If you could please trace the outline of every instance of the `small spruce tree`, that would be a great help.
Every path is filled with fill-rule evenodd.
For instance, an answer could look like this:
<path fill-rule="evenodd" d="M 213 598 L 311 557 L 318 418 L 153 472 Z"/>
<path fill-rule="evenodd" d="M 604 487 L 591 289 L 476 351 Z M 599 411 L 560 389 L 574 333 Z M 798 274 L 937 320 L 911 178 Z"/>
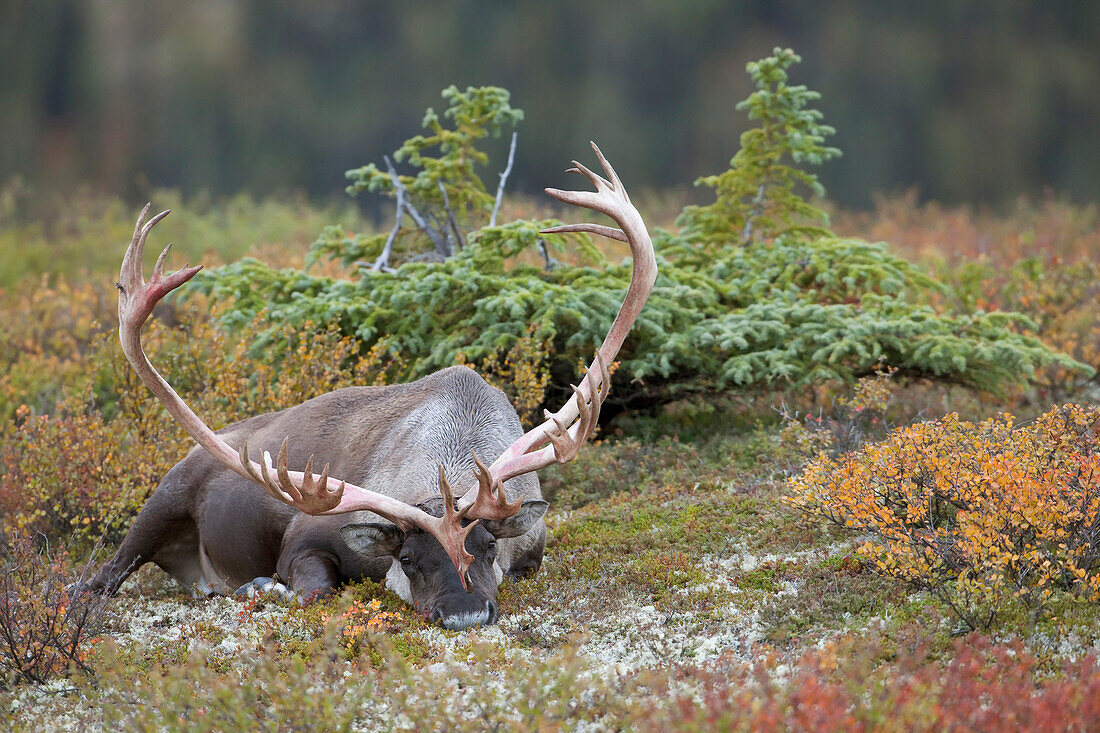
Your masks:
<path fill-rule="evenodd" d="M 799 59 L 792 51 L 777 49 L 773 55 L 747 67 L 758 89 L 739 106 L 761 125 L 745 133 L 728 171 L 699 180 L 716 191 L 714 204 L 684 210 L 679 233 L 655 232 L 659 276 L 647 305 L 624 346 L 611 401 L 652 404 L 689 392 L 710 392 L 737 387 L 786 387 L 833 380 L 850 382 L 886 366 L 899 374 L 955 381 L 988 390 L 1027 381 L 1038 368 L 1052 363 L 1087 373 L 1090 369 L 1018 332 L 1027 319 L 1007 313 L 942 314 L 929 307 L 925 293 L 942 287 L 917 267 L 891 254 L 888 245 L 835 236 L 824 213 L 803 196 L 825 193 L 816 177 L 798 166 L 819 164 L 840 153 L 823 142 L 832 131 L 809 105 L 818 95 L 787 83 L 787 71 Z M 408 177 L 370 165 L 350 172 L 352 193 L 367 189 L 396 197 L 399 215 L 391 234 L 348 235 L 333 227 L 325 231 L 312 253 L 354 265 L 398 240 L 407 256 L 395 269 L 374 267 L 357 281 L 316 277 L 294 270 L 275 271 L 249 259 L 197 277 L 192 286 L 234 301 L 223 322 L 243 328 L 263 309 L 277 325 L 254 341 L 265 352 L 286 323 L 335 326 L 370 349 L 383 342 L 404 360 L 403 379 L 417 378 L 451 364 L 497 362 L 523 339 L 544 349 L 540 357 L 524 356 L 533 370 L 550 372 L 552 385 L 563 385 L 590 358 L 615 315 L 630 276 L 630 264 L 607 262 L 584 234 L 573 239 L 588 251 L 587 265 L 532 266 L 515 257 L 528 248 L 565 247 L 566 238 L 538 234 L 556 220 L 485 225 L 492 200 L 475 170 L 488 161 L 474 143 L 520 120 L 503 89 L 445 90 L 452 131 L 430 109 L 424 120 L 432 135 L 412 137 L 394 156 L 420 169 Z M 451 217 L 461 200 L 468 243 L 432 260 L 414 255 L 428 229 L 402 223 L 403 200 L 412 204 L 438 233 L 460 231 Z"/>
<path fill-rule="evenodd" d="M 422 125 L 429 132 L 411 137 L 390 157 L 384 156 L 385 170 L 372 163 L 345 173 L 351 183 L 346 190 L 352 196 L 364 191 L 389 195 L 396 202 L 396 223 L 389 233 L 347 234 L 339 227 L 326 227 L 312 247 L 309 257 L 310 264 L 322 258 L 338 258 L 346 266 L 360 265 L 373 258 L 376 271 L 388 266 L 392 251 L 417 256 L 427 248 L 438 260 L 452 256 L 466 244 L 465 232 L 478 229 L 489 221 L 495 199 L 488 191 L 477 171 L 488 163 L 488 155 L 476 145 L 487 136 L 499 137 L 506 127 L 515 127 L 523 118 L 522 110 L 511 107 L 509 91 L 496 87 L 469 87 L 464 93 L 452 85 L 441 93 L 448 105 L 442 118 L 431 108 L 427 109 Z M 416 170 L 412 175 L 398 174 L 393 161 L 407 164 Z M 454 128 L 443 126 L 449 120 Z"/>
<path fill-rule="evenodd" d="M 757 90 L 735 107 L 760 124 L 741 135 L 740 148 L 730 162 L 730 168 L 722 173 L 699 178 L 695 183 L 715 189 L 716 201 L 709 206 L 687 206 L 676 223 L 683 228 L 679 234 L 697 246 L 747 244 L 757 239 L 773 239 L 794 229 L 802 228 L 813 234 L 825 233 L 829 218 L 824 211 L 805 200 L 801 192 L 805 190 L 817 197 L 824 197 L 825 191 L 815 175 L 794 165 L 819 165 L 840 155 L 840 149 L 824 145 L 825 138 L 836 131 L 821 122 L 822 112 L 809 106 L 821 96 L 802 85 L 789 85 L 787 70 L 802 59 L 791 50 L 776 48 L 772 56 L 747 64 L 747 70 Z"/>

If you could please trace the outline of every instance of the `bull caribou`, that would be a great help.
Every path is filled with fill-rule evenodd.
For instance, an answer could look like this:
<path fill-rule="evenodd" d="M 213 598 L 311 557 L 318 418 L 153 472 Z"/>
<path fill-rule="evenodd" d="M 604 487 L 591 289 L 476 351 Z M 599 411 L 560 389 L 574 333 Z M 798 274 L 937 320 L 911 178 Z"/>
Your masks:
<path fill-rule="evenodd" d="M 545 189 L 550 197 L 608 215 L 620 228 L 588 223 L 557 226 L 544 232 L 591 232 L 629 243 L 633 259 L 631 279 L 623 303 L 584 378 L 564 406 L 526 434 L 506 396 L 463 365 L 451 367 L 406 385 L 343 388 L 274 413 L 258 415 L 213 432 L 185 403 L 154 368 L 143 351 L 139 332 L 158 301 L 196 275 L 202 266 L 186 267 L 167 275 L 162 271 L 171 243 L 160 254 L 148 283 L 144 280 L 142 262 L 147 236 L 168 210 L 147 219 L 148 204 L 141 213 L 121 267 L 118 314 L 122 349 L 139 377 L 199 445 L 167 473 L 132 524 L 117 553 L 90 582 L 89 591 L 113 595 L 130 574 L 150 560 L 182 584 L 205 593 L 227 594 L 270 585 L 278 577 L 280 589 L 306 598 L 331 591 L 344 581 L 365 578 L 382 581 L 420 613 L 451 630 L 497 621 L 496 595 L 501 579 L 538 571 L 547 535 L 537 469 L 571 460 L 593 430 L 610 386 L 609 368 L 654 285 L 657 264 L 645 224 L 611 165 L 592 144 L 606 178 L 575 161 L 571 170 L 594 184 L 595 192 Z"/>

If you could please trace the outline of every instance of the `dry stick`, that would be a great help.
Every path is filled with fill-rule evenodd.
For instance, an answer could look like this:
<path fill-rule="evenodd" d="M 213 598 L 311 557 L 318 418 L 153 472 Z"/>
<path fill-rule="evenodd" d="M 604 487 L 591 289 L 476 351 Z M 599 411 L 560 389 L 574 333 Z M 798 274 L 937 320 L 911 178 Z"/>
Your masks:
<path fill-rule="evenodd" d="M 545 261 L 545 268 L 548 273 L 557 265 L 561 263 L 550 255 L 545 239 L 539 238 L 537 241 L 537 246 Z"/>
<path fill-rule="evenodd" d="M 506 167 L 503 172 L 499 175 L 499 182 L 494 204 L 488 226 L 495 226 L 498 212 L 501 205 L 506 181 L 512 169 L 517 142 L 518 133 L 514 131 L 512 135 L 509 153 Z"/>
<path fill-rule="evenodd" d="M 750 240 L 752 232 L 754 220 L 760 213 L 760 206 L 762 202 L 765 191 L 765 186 L 762 182 L 752 202 L 749 214 L 747 216 L 742 232 L 742 242 L 747 245 Z"/>
<path fill-rule="evenodd" d="M 384 270 L 391 271 L 388 265 L 394 243 L 403 221 L 404 209 L 406 205 L 406 190 L 397 177 L 387 156 L 386 160 L 397 195 L 395 223 L 387 239 L 383 250 L 372 266 L 372 271 L 377 272 Z"/>
<path fill-rule="evenodd" d="M 429 220 L 434 231 L 438 232 L 445 246 L 445 251 L 441 253 L 442 258 L 445 259 L 453 255 L 455 248 L 450 234 L 445 231 L 445 228 L 439 216 L 433 211 L 429 211 L 426 218 Z"/>
<path fill-rule="evenodd" d="M 383 157 L 395 188 L 405 191 L 405 208 L 418 227 L 427 234 L 442 257 L 448 257 L 447 244 L 438 230 L 429 225 L 412 203 L 404 186 L 401 182 L 391 161 L 387 155 Z"/>
<path fill-rule="evenodd" d="M 465 244 L 450 206 L 449 197 L 443 184 L 442 181 L 438 181 L 438 186 L 443 198 L 444 206 L 450 227 L 455 239 L 452 249 L 452 255 L 456 250 L 464 248 Z"/>

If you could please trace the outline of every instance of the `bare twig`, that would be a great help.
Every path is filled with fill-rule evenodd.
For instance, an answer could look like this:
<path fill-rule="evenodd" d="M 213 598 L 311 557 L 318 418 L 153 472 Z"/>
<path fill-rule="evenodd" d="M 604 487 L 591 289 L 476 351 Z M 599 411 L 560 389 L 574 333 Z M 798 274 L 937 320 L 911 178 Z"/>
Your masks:
<path fill-rule="evenodd" d="M 430 226 L 433 231 L 438 233 L 443 244 L 443 249 L 438 252 L 445 259 L 453 255 L 455 247 L 451 236 L 446 232 L 446 228 L 440 217 L 435 211 L 429 210 L 427 217 L 430 223 Z"/>
<path fill-rule="evenodd" d="M 391 161 L 387 155 L 383 157 L 396 190 L 405 192 L 405 209 L 416 224 L 431 240 L 441 256 L 445 258 L 449 256 L 447 244 L 439 230 L 429 224 L 412 203 L 407 191 L 401 182 Z"/>
<path fill-rule="evenodd" d="M 465 243 L 460 232 L 449 201 L 449 197 L 442 181 L 438 181 L 438 186 L 443 198 L 444 206 L 451 232 L 453 233 L 454 240 L 451 254 L 465 246 Z"/>
<path fill-rule="evenodd" d="M 13 538 L 8 561 L 0 573 L 0 673 L 0 688 L 4 683 L 4 676 L 12 675 L 16 680 L 39 684 L 67 674 L 71 665 L 89 672 L 85 656 L 91 639 L 102 630 L 107 604 L 107 599 L 81 591 L 89 570 L 100 550 L 102 540 L 97 541 L 90 556 L 72 585 L 66 585 L 65 562 L 67 547 L 52 555 L 47 544 L 42 550 L 35 550 L 33 539 L 24 534 Z"/>
<path fill-rule="evenodd" d="M 499 208 L 502 202 L 506 181 L 512 169 L 517 142 L 518 133 L 514 131 L 512 135 L 509 153 L 506 167 L 499 177 L 499 182 L 494 204 L 489 222 L 489 226 L 495 226 Z"/>
<path fill-rule="evenodd" d="M 548 273 L 561 263 L 550 255 L 545 239 L 539 238 L 537 241 L 537 246 L 545 261 L 545 268 Z"/>
<path fill-rule="evenodd" d="M 437 251 L 425 251 L 409 256 L 407 262 L 411 263 L 420 262 L 424 262 L 437 263 L 442 262 L 445 258 Z"/>
<path fill-rule="evenodd" d="M 402 224 L 407 192 L 397 176 L 387 156 L 386 161 L 397 195 L 395 223 L 387 239 L 383 250 L 372 266 L 372 271 L 377 272 L 388 268 L 389 260 L 394 242 Z"/>
<path fill-rule="evenodd" d="M 758 191 L 754 198 L 748 215 L 745 222 L 742 233 L 742 244 L 748 244 L 752 233 L 754 219 L 759 215 L 761 205 L 765 191 L 765 184 L 761 183 L 759 187 Z"/>

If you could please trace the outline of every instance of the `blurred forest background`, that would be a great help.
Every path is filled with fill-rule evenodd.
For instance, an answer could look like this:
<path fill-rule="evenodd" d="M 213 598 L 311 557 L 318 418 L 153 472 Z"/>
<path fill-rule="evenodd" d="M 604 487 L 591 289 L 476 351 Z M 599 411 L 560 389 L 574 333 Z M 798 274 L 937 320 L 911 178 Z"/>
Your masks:
<path fill-rule="evenodd" d="M 513 104 L 526 110 L 510 190 L 533 191 L 558 180 L 564 163 L 584 149 L 587 139 L 600 140 L 636 189 L 686 186 L 701 173 L 725 169 L 747 121 L 732 108 L 751 91 L 744 64 L 779 46 L 794 46 L 805 59 L 794 81 L 822 92 L 821 110 L 839 133 L 830 141 L 846 154 L 820 172 L 831 198 L 846 207 L 866 207 L 873 193 L 916 187 L 923 199 L 996 204 L 1050 189 L 1082 201 L 1100 196 L 1100 43 L 1100 2 L 992 0 L 918 3 L 877 0 L 743 2 L 662 0 L 596 3 L 581 0 L 382 3 L 333 0 L 300 4 L 220 0 L 180 3 L 163 0 L 35 1 L 0 3 L 0 182 L 18 175 L 33 184 L 63 190 L 80 183 L 135 199 L 150 186 L 227 194 L 246 189 L 257 195 L 300 189 L 312 197 L 336 195 L 344 186 L 344 172 L 396 148 L 448 85 L 499 85 L 511 90 Z"/>

